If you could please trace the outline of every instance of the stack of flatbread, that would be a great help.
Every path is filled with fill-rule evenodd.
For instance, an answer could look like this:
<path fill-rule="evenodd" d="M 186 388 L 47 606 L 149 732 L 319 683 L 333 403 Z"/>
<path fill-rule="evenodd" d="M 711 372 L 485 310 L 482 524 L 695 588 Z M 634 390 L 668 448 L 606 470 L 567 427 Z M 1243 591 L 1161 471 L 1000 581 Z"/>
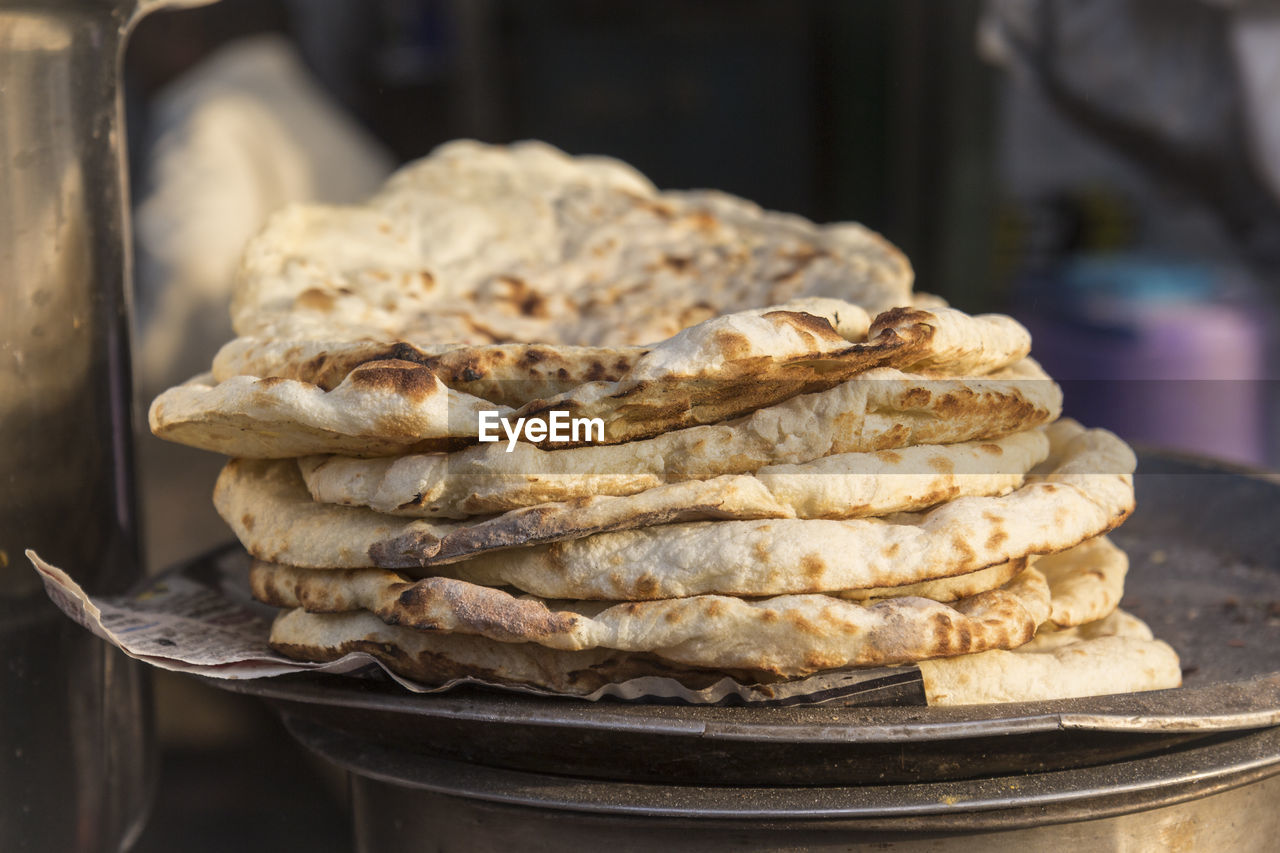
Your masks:
<path fill-rule="evenodd" d="M 1029 334 L 1008 316 L 970 316 L 912 291 L 909 263 L 882 238 L 857 225 L 818 226 L 713 192 L 658 193 L 640 174 L 610 159 L 569 157 L 538 143 L 502 148 L 455 142 L 403 170 L 365 207 L 297 207 L 278 214 L 247 249 L 232 310 L 237 333 L 207 373 L 158 397 L 149 414 L 156 435 L 233 456 L 214 489 L 217 509 L 255 560 L 250 583 L 257 599 L 284 609 L 272 628 L 272 646 L 300 660 L 327 660 L 364 650 L 401 675 L 429 684 L 465 676 L 580 695 L 638 676 L 668 676 L 695 690 L 726 677 L 767 684 L 848 667 L 920 664 L 931 704 L 1065 697 L 1177 686 L 1177 655 L 1118 607 L 1128 561 L 1104 536 L 1132 513 L 1134 455 L 1116 436 L 1061 419 L 1061 391 L 1031 359 Z M 495 442 L 483 427 L 486 417 L 507 424 Z M 585 426 L 557 436 L 557 417 Z"/>

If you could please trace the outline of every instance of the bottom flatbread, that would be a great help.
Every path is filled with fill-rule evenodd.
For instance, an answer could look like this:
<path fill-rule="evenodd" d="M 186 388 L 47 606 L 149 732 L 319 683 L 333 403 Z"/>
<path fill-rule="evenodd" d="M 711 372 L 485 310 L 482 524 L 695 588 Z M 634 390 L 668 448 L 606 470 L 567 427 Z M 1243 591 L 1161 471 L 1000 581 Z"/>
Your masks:
<path fill-rule="evenodd" d="M 1033 641 L 1014 651 L 997 651 L 919 662 L 929 705 L 954 705 L 1051 700 L 1172 688 L 1182 684 L 1179 656 L 1168 644 L 1154 639 L 1149 628 L 1137 618 L 1118 609 L 1102 620 L 1065 630 L 1041 630 Z"/>
<path fill-rule="evenodd" d="M 668 677 L 693 690 L 708 687 L 724 677 L 727 672 L 681 667 L 653 656 L 600 648 L 567 652 L 531 643 L 504 643 L 473 635 L 422 631 L 386 624 L 367 610 L 318 615 L 299 608 L 283 612 L 275 621 L 271 633 L 271 648 L 295 660 L 324 662 L 337 660 L 351 653 L 366 652 L 396 674 L 426 686 L 440 685 L 459 678 L 474 678 L 496 685 L 533 686 L 568 695 L 585 696 L 611 684 L 646 676 Z M 741 683 L 768 683 L 779 679 L 761 672 L 729 673 Z"/>
<path fill-rule="evenodd" d="M 647 676 L 670 677 L 691 689 L 703 689 L 727 675 L 744 684 L 777 682 L 779 678 L 767 673 L 682 667 L 651 655 L 601 649 L 562 651 L 530 643 L 504 643 L 470 635 L 420 631 L 386 624 L 367 611 L 314 615 L 299 608 L 281 613 L 272 629 L 271 645 L 280 652 L 298 660 L 333 661 L 355 651 L 370 654 L 399 675 L 425 685 L 436 685 L 467 676 L 495 684 L 531 685 L 569 695 L 587 695 L 609 684 Z M 1147 626 L 1128 614 L 1118 610 L 1106 619 L 1073 629 L 1040 632 L 1032 642 L 1013 652 L 994 651 L 920 663 L 930 705 L 953 705 L 1054 699 L 1179 687 L 1181 676 L 1177 655 L 1167 644 L 1153 639 Z"/>

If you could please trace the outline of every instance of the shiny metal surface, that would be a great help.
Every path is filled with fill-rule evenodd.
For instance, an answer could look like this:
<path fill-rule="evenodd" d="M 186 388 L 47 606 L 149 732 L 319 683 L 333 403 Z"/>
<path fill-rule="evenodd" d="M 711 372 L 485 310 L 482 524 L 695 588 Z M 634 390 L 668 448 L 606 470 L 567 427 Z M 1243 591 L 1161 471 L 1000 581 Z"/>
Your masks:
<path fill-rule="evenodd" d="M 995 829 L 909 829 L 896 819 L 888 827 L 843 820 L 771 820 L 748 824 L 738 821 L 589 814 L 518 806 L 406 788 L 362 777 L 352 777 L 352 798 L 356 816 L 356 849 L 362 853 L 430 850 L 481 853 L 518 849 L 531 852 L 571 850 L 650 851 L 733 851 L 771 849 L 794 851 L 844 851 L 864 849 L 910 853 L 984 853 L 1075 850 L 1103 853 L 1170 850 L 1186 853 L 1270 853 L 1280 832 L 1280 774 L 1186 802 L 1106 817 L 1090 816 L 1068 822 L 1024 827 L 1011 821 Z"/>
<path fill-rule="evenodd" d="M 22 552 L 26 547 L 75 570 L 77 578 L 94 594 L 122 591 L 140 574 L 133 502 L 128 318 L 129 264 L 119 67 L 126 32 L 142 12 L 164 4 L 150 0 L 0 0 L 0 448 L 0 696 L 0 850 L 115 850 L 126 846 L 139 829 L 145 810 L 152 758 L 148 735 L 149 696 L 144 671 L 64 618 L 47 600 Z"/>
<path fill-rule="evenodd" d="M 1188 801 L 1280 775 L 1280 727 L 1222 736 L 1213 742 L 1119 764 L 957 781 L 920 781 L 904 784 L 844 786 L 689 786 L 600 781 L 493 768 L 414 755 L 392 748 L 370 749 L 367 743 L 297 720 L 288 726 L 300 741 L 324 757 L 357 775 L 411 789 L 511 805 L 570 812 L 719 821 L 838 820 L 865 828 L 894 831 L 953 831 L 1041 825 L 1116 815 Z"/>
<path fill-rule="evenodd" d="M 1271 850 L 1280 825 L 1280 728 L 1220 737 L 1216 742 L 1124 763 L 1041 774 L 1009 775 L 963 782 L 928 782 L 850 787 L 735 787 L 654 785 L 586 780 L 510 771 L 408 755 L 393 749 L 379 751 L 310 723 L 290 727 L 305 745 L 350 771 L 358 850 L 386 853 L 421 849 L 425 838 L 435 850 L 502 850 L 517 842 L 520 849 L 709 850 L 763 849 L 834 850 L 867 843 L 876 849 L 918 851 L 1080 849 L 1106 851 L 1169 849 L 1210 852 Z"/>

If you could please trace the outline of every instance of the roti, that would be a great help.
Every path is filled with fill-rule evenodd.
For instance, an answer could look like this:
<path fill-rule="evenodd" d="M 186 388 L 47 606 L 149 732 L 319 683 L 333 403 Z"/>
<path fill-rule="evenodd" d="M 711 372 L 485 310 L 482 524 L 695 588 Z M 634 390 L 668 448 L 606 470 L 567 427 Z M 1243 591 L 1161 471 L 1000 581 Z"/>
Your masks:
<path fill-rule="evenodd" d="M 366 610 L 318 615 L 299 608 L 283 612 L 272 625 L 271 644 L 277 651 L 299 660 L 331 661 L 351 652 L 368 652 L 394 672 L 425 685 L 436 685 L 467 676 L 495 684 L 532 685 L 568 695 L 587 695 L 608 684 L 649 676 L 671 677 L 692 690 L 707 687 L 728 676 L 744 684 L 777 682 L 779 677 L 750 670 L 708 670 L 678 665 L 655 656 L 600 648 L 567 652 L 531 643 L 505 643 L 474 635 L 420 631 L 388 625 Z M 1064 631 L 1041 631 L 1031 642 L 1011 652 L 998 650 L 919 662 L 929 705 L 959 705 L 986 702 L 1035 701 L 1179 687 L 1182 679 L 1177 655 L 1167 644 L 1153 639 L 1145 624 L 1120 610 L 1103 622 Z"/>
<path fill-rule="evenodd" d="M 1068 631 L 1042 630 L 1033 642 L 1013 652 L 998 650 L 946 659 L 919 662 L 929 705 L 961 705 L 1001 702 L 1039 701 L 1173 688 L 1181 685 L 1181 670 L 1178 655 L 1167 643 L 1153 639 L 1147 625 L 1120 610 L 1105 619 Z"/>
<path fill-rule="evenodd" d="M 872 341 L 851 344 L 836 331 L 841 313 L 862 312 L 856 305 L 820 299 L 828 317 L 781 308 L 746 311 L 709 320 L 647 350 L 617 382 L 592 381 L 551 399 L 533 399 L 515 411 L 460 388 L 518 402 L 547 386 L 547 374 L 535 369 L 532 382 L 497 380 L 469 364 L 485 361 L 484 350 L 445 353 L 446 361 L 421 364 L 403 360 L 366 362 L 350 370 L 332 390 L 296 378 L 232 376 L 213 384 L 204 376 L 164 393 L 153 402 L 149 415 L 152 431 L 160 437 L 232 455 L 272 459 L 326 452 L 357 456 L 391 455 L 475 440 L 479 413 L 487 409 L 499 417 L 546 422 L 554 410 L 569 418 L 600 418 L 602 428 L 591 435 L 598 444 L 614 444 L 691 426 L 718 422 L 807 393 L 831 388 L 879 366 L 904 366 L 941 375 L 982 375 L 1020 362 L 1030 344 L 1024 329 L 999 315 L 971 318 L 951 309 L 891 311 L 877 319 Z M 462 379 L 454 389 L 446 381 Z"/>
<path fill-rule="evenodd" d="M 1029 557 L 963 575 L 903 586 L 841 591 L 841 597 L 862 601 L 882 598 L 917 595 L 940 601 L 951 601 L 999 586 L 1032 563 L 1047 578 L 1052 598 L 1052 612 L 1043 632 L 1054 630 L 1065 637 L 1064 629 L 1085 624 L 1093 624 L 1113 613 L 1120 602 L 1128 563 L 1127 556 L 1105 536 L 1097 536 L 1064 551 L 1041 557 Z"/>
<path fill-rule="evenodd" d="M 1028 555 L 1057 552 L 1114 528 L 1133 511 L 1133 452 L 1112 434 L 1063 420 L 1049 426 L 1050 458 L 1020 488 L 1004 496 L 959 498 L 925 512 L 855 520 L 789 519 L 652 524 L 653 518 L 631 516 L 613 520 L 621 529 L 604 533 L 571 502 L 533 507 L 469 523 L 401 519 L 364 509 L 313 503 L 292 461 L 233 460 L 224 470 L 215 489 L 215 506 L 249 552 L 260 559 L 308 568 L 387 568 L 453 576 L 485 585 L 513 587 L 545 597 L 629 601 L 705 594 L 768 595 L 897 586 L 972 572 Z M 527 547 L 552 539 L 557 544 Z"/>
<path fill-rule="evenodd" d="M 1048 627 L 1066 628 L 1099 622 L 1115 611 L 1123 595 L 1124 581 L 1128 568 L 1128 556 L 1105 537 L 1100 537 L 1082 543 L 1071 550 L 1042 558 L 1036 565 L 1048 580 L 1053 596 L 1053 606 Z"/>
<path fill-rule="evenodd" d="M 418 456 L 384 460 L 360 460 L 341 457 L 307 457 L 298 464 L 312 498 L 319 502 L 370 508 L 382 513 L 412 517 L 460 516 L 467 512 L 478 514 L 521 506 L 516 501 L 493 499 L 509 483 L 514 494 L 530 494 L 531 479 L 553 480 L 545 491 L 568 497 L 579 516 L 600 518 L 599 527 L 611 526 L 609 519 L 631 514 L 649 517 L 656 523 L 703 515 L 718 518 L 855 518 L 921 509 L 962 496 L 1004 494 L 1021 485 L 1025 474 L 1048 456 L 1048 440 L 1042 430 L 1031 430 L 987 441 L 945 445 L 920 445 L 892 451 L 836 454 L 797 465 L 771 465 L 743 474 L 658 484 L 642 489 L 651 480 L 638 473 L 601 474 L 592 476 L 512 474 L 495 482 L 459 476 L 449 456 Z M 421 473 L 437 474 L 460 486 L 471 483 L 471 494 L 463 494 L 461 507 L 439 501 Z"/>
<path fill-rule="evenodd" d="M 604 421 L 604 444 L 632 441 L 676 429 L 726 420 L 804 393 L 825 390 L 875 367 L 891 367 L 913 372 L 947 376 L 983 375 L 1012 365 L 1028 356 L 1031 336 L 1013 319 L 999 314 L 971 317 L 953 309 L 894 308 L 873 319 L 866 343 L 848 343 L 835 328 L 839 307 L 826 316 L 782 307 L 719 316 L 685 330 L 650 349 L 620 381 L 586 383 L 556 397 L 528 402 L 516 416 L 545 418 L 549 411 L 564 411 L 571 417 L 600 418 Z"/>
<path fill-rule="evenodd" d="M 394 340 L 417 344 L 549 343 L 584 346 L 649 345 L 714 315 L 807 297 L 832 297 L 855 302 L 874 312 L 911 304 L 912 271 L 904 255 L 877 234 L 854 223 L 817 226 L 797 216 L 765 212 L 752 203 L 717 192 L 658 192 L 642 175 L 623 163 L 602 157 L 570 157 L 541 142 L 496 146 L 459 140 L 400 170 L 367 204 L 349 207 L 298 205 L 279 211 L 247 246 L 234 293 L 232 316 L 237 335 L 278 340 Z"/>
<path fill-rule="evenodd" d="M 395 573 L 372 570 L 321 572 L 258 563 L 251 578 L 255 597 L 279 607 L 301 607 L 309 612 L 332 613 L 367 610 L 386 623 L 420 631 L 471 634 L 502 642 L 541 645 L 565 651 L 603 648 L 648 653 L 675 663 L 703 668 L 747 669 L 791 677 L 829 668 L 903 663 L 941 655 L 965 654 L 992 648 L 1012 648 L 1029 641 L 1049 611 L 1049 589 L 1042 576 L 1030 568 L 1000 588 L 947 604 L 916 597 L 892 598 L 865 605 L 825 595 L 792 595 L 750 600 L 721 595 L 616 604 L 548 601 L 445 578 L 406 581 Z"/>
<path fill-rule="evenodd" d="M 351 372 L 337 388 L 328 392 L 308 383 L 276 378 L 236 377 L 213 385 L 207 373 L 160 395 L 149 408 L 151 432 L 162 439 L 224 454 L 252 458 L 285 458 L 325 452 L 352 452 L 372 455 L 455 449 L 468 443 L 478 434 L 479 412 L 493 410 L 507 415 L 510 410 L 448 388 L 439 379 L 410 363 L 389 361 L 368 363 Z"/>
<path fill-rule="evenodd" d="M 825 392 L 801 396 L 723 424 L 694 427 L 624 444 L 545 450 L 524 442 L 479 444 L 451 454 L 415 454 L 367 460 L 344 456 L 307 458 L 299 463 L 313 496 L 319 501 L 370 507 L 397 514 L 457 518 L 597 495 L 627 495 L 665 484 L 754 472 L 767 466 L 804 464 L 829 455 L 899 450 L 911 446 L 995 441 L 1051 421 L 1060 413 L 1061 391 L 1028 359 L 1013 368 L 983 378 L 933 379 L 886 369 L 875 370 Z M 896 465 L 894 451 L 879 458 Z"/>

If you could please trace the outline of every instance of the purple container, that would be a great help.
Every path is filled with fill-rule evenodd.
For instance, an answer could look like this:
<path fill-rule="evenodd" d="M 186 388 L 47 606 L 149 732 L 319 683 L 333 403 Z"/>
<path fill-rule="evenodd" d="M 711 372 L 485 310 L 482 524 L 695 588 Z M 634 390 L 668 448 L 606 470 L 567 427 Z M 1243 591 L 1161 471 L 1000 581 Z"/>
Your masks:
<path fill-rule="evenodd" d="M 1225 294 L 1222 279 L 1211 267 L 1119 257 L 1073 260 L 1054 280 L 1037 282 L 1018 313 L 1033 335 L 1033 355 L 1063 385 L 1066 413 L 1092 426 L 1108 427 L 1126 440 L 1205 454 L 1237 462 L 1265 465 L 1268 461 L 1267 411 L 1269 392 L 1267 370 L 1269 309 L 1259 297 Z"/>

